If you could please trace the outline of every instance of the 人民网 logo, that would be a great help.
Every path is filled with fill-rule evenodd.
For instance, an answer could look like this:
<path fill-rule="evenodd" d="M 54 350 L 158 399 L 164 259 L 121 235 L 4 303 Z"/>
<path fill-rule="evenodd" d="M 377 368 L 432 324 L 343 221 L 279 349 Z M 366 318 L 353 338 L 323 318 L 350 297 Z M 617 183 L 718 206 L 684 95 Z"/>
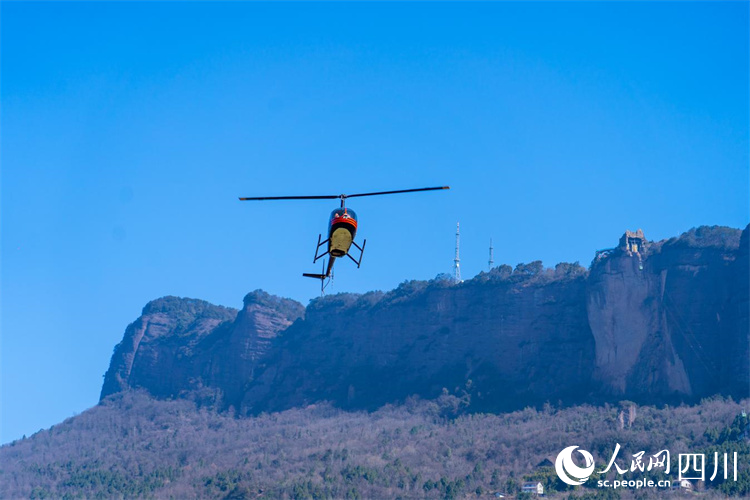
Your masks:
<path fill-rule="evenodd" d="M 572 458 L 572 454 L 579 446 L 569 446 L 561 451 L 558 455 L 555 462 L 555 469 L 560 479 L 567 484 L 575 486 L 583 484 L 592 474 L 595 468 L 593 456 L 588 451 L 581 449 L 577 451 L 583 456 L 585 463 L 585 467 L 580 467 L 576 465 Z"/>

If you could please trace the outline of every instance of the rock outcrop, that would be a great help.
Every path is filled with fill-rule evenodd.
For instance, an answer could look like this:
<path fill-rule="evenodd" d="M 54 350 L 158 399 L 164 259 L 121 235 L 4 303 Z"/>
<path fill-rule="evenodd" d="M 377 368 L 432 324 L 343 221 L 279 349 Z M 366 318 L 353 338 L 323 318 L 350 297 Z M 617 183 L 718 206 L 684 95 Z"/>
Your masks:
<path fill-rule="evenodd" d="M 504 265 L 459 284 L 441 278 L 428 282 L 407 282 L 389 293 L 341 294 L 313 300 L 308 307 L 258 291 L 248 294 L 240 312 L 190 299 L 165 298 L 149 303 L 115 350 L 101 397 L 132 387 L 144 388 L 158 397 L 184 396 L 207 400 L 242 414 L 282 409 L 327 399 L 344 408 L 373 408 L 416 395 L 430 399 L 448 392 L 457 404 L 488 411 L 516 408 L 529 404 L 613 400 L 690 400 L 719 393 L 747 397 L 750 383 L 748 336 L 749 271 L 748 231 L 704 226 L 670 240 L 649 243 L 641 231 L 625 234 L 617 248 L 598 252 L 589 271 L 575 264 L 560 264 L 554 269 L 543 269 L 540 261 L 511 268 Z"/>
<path fill-rule="evenodd" d="M 105 375 L 101 394 L 102 398 L 130 387 L 145 387 L 156 396 L 168 396 L 183 389 L 192 373 L 193 368 L 187 361 L 200 343 L 225 322 L 233 320 L 237 314 L 236 310 L 214 305 L 201 300 L 176 298 L 169 296 L 149 302 L 144 308 L 140 317 L 127 327 L 123 340 L 115 347 L 110 366 Z"/>
<path fill-rule="evenodd" d="M 191 396 L 215 398 L 240 399 L 244 387 L 251 378 L 256 363 L 268 350 L 272 339 L 304 314 L 304 307 L 295 301 L 275 297 L 260 290 L 247 294 L 241 311 L 210 304 L 205 301 L 167 297 L 150 302 L 143 310 L 142 316 L 127 328 L 122 342 L 116 346 L 102 389 L 101 398 L 128 388 L 144 388 L 157 397 L 176 397 L 189 392 Z"/>
<path fill-rule="evenodd" d="M 680 237 L 650 245 L 639 254 L 620 248 L 593 263 L 588 282 L 587 303 L 589 321 L 596 344 L 596 378 L 606 393 L 637 398 L 652 396 L 662 398 L 669 395 L 697 396 L 725 392 L 747 391 L 747 373 L 741 374 L 742 352 L 747 359 L 747 314 L 743 319 L 738 307 L 747 307 L 748 274 L 747 269 L 747 229 L 743 246 L 739 244 L 740 231 L 714 227 L 691 230 Z M 730 358 L 739 363 L 731 370 Z"/>
<path fill-rule="evenodd" d="M 576 400 L 588 395 L 594 358 L 594 343 L 586 319 L 584 275 L 566 279 L 535 280 L 530 276 L 512 276 L 508 279 L 471 280 L 455 287 L 450 282 L 408 283 L 388 294 L 342 295 L 315 300 L 307 309 L 305 320 L 288 329 L 265 363 L 257 381 L 246 395 L 242 407 L 247 411 L 282 408 L 323 399 L 351 408 L 374 408 L 389 402 L 401 401 L 413 394 L 430 398 L 439 396 L 444 388 L 455 394 L 470 396 L 474 408 L 499 409 L 548 400 Z"/>

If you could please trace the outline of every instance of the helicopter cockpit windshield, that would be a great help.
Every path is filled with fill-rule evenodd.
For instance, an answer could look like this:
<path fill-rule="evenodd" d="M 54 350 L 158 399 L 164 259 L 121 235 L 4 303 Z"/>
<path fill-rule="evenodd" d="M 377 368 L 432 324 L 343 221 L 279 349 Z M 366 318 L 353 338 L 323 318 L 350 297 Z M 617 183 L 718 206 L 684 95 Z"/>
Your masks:
<path fill-rule="evenodd" d="M 334 220 L 342 218 L 346 219 L 349 218 L 354 219 L 352 220 L 357 221 L 357 215 L 352 209 L 348 208 L 338 208 L 331 212 L 330 220 L 332 224 Z"/>

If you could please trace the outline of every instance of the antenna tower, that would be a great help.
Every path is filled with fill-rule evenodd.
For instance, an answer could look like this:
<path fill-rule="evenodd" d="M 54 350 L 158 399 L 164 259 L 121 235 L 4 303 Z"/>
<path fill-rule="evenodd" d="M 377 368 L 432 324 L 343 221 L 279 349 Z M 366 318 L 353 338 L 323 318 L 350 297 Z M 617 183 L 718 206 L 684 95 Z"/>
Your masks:
<path fill-rule="evenodd" d="M 457 223 L 456 238 L 456 243 L 454 265 L 454 278 L 456 282 L 461 282 L 460 264 L 459 251 L 460 236 L 459 233 L 459 223 Z"/>
<path fill-rule="evenodd" d="M 490 239 L 489 254 L 489 259 L 488 264 L 490 272 L 491 271 L 493 267 L 494 264 L 493 253 L 492 239 Z"/>

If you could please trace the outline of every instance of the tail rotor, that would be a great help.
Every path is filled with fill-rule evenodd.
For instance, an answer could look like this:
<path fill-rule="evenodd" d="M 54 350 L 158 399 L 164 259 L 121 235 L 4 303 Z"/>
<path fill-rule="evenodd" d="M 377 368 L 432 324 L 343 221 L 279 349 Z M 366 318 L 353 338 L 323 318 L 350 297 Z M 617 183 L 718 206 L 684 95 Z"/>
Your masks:
<path fill-rule="evenodd" d="M 325 295 L 324 294 L 324 290 L 328 283 L 326 283 L 326 279 L 332 279 L 332 269 L 329 268 L 328 273 L 326 270 L 326 262 L 323 258 L 322 268 L 320 274 L 312 273 L 303 273 L 303 277 L 308 277 L 318 279 L 321 281 L 321 296 Z M 332 258 L 331 261 L 332 264 Z"/>

